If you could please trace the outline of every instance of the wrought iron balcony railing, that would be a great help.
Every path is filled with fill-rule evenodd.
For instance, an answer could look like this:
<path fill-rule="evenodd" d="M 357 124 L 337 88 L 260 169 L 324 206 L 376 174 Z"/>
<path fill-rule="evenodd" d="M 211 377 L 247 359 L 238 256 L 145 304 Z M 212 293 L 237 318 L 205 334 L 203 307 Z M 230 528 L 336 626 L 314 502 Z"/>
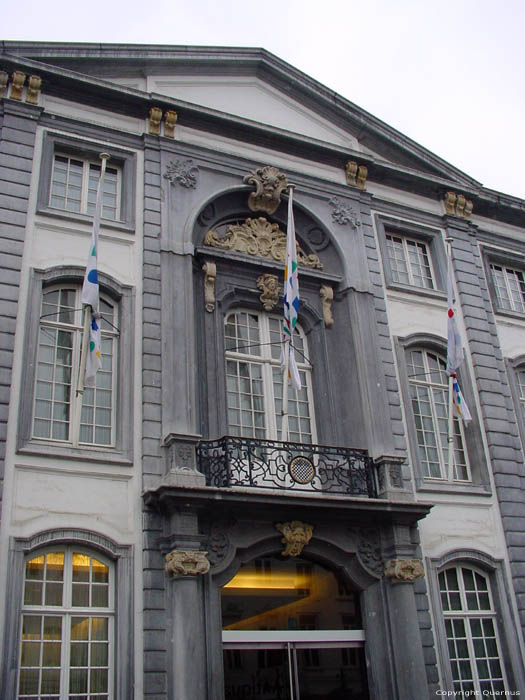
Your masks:
<path fill-rule="evenodd" d="M 205 475 L 207 485 L 220 488 L 241 486 L 285 489 L 294 491 L 332 493 L 377 498 L 377 490 L 372 461 L 366 451 L 351 448 L 322 446 L 316 445 L 227 436 L 216 440 L 200 442 L 197 448 L 198 469 Z"/>

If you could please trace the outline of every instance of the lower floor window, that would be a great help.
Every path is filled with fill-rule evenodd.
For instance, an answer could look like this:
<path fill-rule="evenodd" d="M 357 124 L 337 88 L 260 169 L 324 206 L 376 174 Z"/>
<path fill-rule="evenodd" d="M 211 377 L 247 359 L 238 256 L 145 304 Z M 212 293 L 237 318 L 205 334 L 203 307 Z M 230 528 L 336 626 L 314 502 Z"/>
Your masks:
<path fill-rule="evenodd" d="M 445 625 L 446 637 L 454 690 L 461 692 L 470 691 L 488 691 L 491 695 L 496 691 L 504 691 L 506 687 L 500 647 L 496 626 L 496 615 L 493 604 L 488 578 L 485 574 L 470 567 L 460 566 L 446 569 L 439 574 L 440 593 Z"/>
<path fill-rule="evenodd" d="M 68 547 L 60 550 L 48 551 L 34 556 L 26 562 L 22 612 L 18 686 L 18 700 L 111 700 L 113 610 L 112 572 L 109 564 L 94 556 Z"/>

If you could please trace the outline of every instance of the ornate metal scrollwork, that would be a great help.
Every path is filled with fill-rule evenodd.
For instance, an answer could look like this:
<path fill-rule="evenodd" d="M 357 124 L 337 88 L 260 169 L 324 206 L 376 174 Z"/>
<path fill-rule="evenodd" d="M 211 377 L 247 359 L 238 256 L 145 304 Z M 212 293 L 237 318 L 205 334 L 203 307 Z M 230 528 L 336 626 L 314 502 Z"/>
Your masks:
<path fill-rule="evenodd" d="M 248 254 L 253 256 L 264 257 L 284 264 L 286 255 L 286 234 L 281 231 L 278 224 L 269 222 L 265 217 L 259 217 L 255 219 L 248 218 L 241 224 L 228 225 L 225 235 L 221 237 L 212 229 L 205 236 L 204 245 Z M 297 256 L 299 265 L 316 269 L 322 269 L 322 264 L 316 254 L 306 254 L 298 244 L 297 247 Z"/>
<path fill-rule="evenodd" d="M 273 214 L 280 204 L 281 194 L 288 186 L 288 182 L 286 176 L 273 166 L 266 166 L 255 171 L 244 177 L 243 182 L 255 185 L 256 191 L 249 194 L 248 205 L 250 210 L 255 212 L 262 211 L 268 214 Z"/>
<path fill-rule="evenodd" d="M 304 547 L 309 543 L 313 533 L 314 526 L 300 521 L 292 521 L 285 523 L 277 523 L 275 526 L 278 531 L 283 534 L 282 543 L 286 545 L 281 556 L 292 556 L 290 557 L 300 556 Z"/>

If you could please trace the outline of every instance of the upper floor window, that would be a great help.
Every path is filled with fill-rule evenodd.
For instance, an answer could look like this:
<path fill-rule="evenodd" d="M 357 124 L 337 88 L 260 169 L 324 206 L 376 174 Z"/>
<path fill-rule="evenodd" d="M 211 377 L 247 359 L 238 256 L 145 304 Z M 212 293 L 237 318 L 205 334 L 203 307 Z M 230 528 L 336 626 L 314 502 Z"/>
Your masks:
<path fill-rule="evenodd" d="M 73 212 L 93 215 L 95 210 L 97 190 L 101 169 L 101 164 L 71 156 L 54 153 L 49 203 L 51 207 Z M 108 165 L 105 172 L 102 211 L 102 218 L 117 221 L 120 217 L 120 169 Z"/>
<path fill-rule="evenodd" d="M 436 353 L 420 348 L 410 349 L 406 350 L 406 360 L 409 383 L 411 404 L 416 430 L 418 455 L 424 477 L 428 479 L 448 479 L 448 379 L 446 371 L 446 360 Z M 454 417 L 453 446 L 454 473 L 452 478 L 456 481 L 469 481 L 471 477 L 469 464 L 464 444 L 463 426 L 457 417 Z"/>
<path fill-rule="evenodd" d="M 449 567 L 439 573 L 439 584 L 442 610 L 444 618 L 446 638 L 454 691 L 461 693 L 476 691 L 480 694 L 492 695 L 499 691 L 505 691 L 506 687 L 496 623 L 496 613 L 492 598 L 488 577 L 481 572 L 466 566 Z"/>
<path fill-rule="evenodd" d="M 70 700 L 74 698 L 109 700 L 112 696 L 113 635 L 114 615 L 113 572 L 111 565 L 101 558 L 72 546 L 39 552 L 26 561 L 21 622 L 17 700 Z"/>
<path fill-rule="evenodd" d="M 490 266 L 497 305 L 500 310 L 511 311 L 525 313 L 525 278 L 523 270 L 516 269 L 493 263 Z"/>
<path fill-rule="evenodd" d="M 435 288 L 429 251 L 425 242 L 403 236 L 386 233 L 386 245 L 393 283 L 404 284 L 429 289 Z"/>
<path fill-rule="evenodd" d="M 42 297 L 34 397 L 32 437 L 36 439 L 65 442 L 75 445 L 85 444 L 90 445 L 111 446 L 114 442 L 115 366 L 117 338 L 117 308 L 102 296 L 100 300 L 102 343 L 102 364 L 96 375 L 95 387 L 85 387 L 83 396 L 77 395 L 76 390 L 80 360 L 83 328 L 82 305 L 80 299 L 80 287 L 69 285 L 53 287 L 44 291 Z"/>
<path fill-rule="evenodd" d="M 281 318 L 254 312 L 236 311 L 228 315 L 225 322 L 226 366 L 228 429 L 230 435 L 263 439 L 281 439 L 283 373 L 280 366 L 282 323 Z M 300 329 L 294 336 L 295 354 L 301 381 L 300 392 L 290 387 L 288 403 L 289 417 L 289 440 L 293 442 L 312 443 L 314 439 L 313 406 L 311 391 L 311 370 L 307 357 L 306 339 Z"/>

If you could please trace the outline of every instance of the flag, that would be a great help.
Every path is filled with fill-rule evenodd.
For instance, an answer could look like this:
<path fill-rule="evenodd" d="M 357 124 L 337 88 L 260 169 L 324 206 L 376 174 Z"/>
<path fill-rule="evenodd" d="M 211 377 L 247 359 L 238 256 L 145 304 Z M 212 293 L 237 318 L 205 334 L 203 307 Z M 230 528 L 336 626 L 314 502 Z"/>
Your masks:
<path fill-rule="evenodd" d="M 283 345 L 281 356 L 281 365 L 283 369 L 286 365 L 286 354 L 288 354 L 288 377 L 296 390 L 300 390 L 301 383 L 292 344 L 293 333 L 297 322 L 300 301 L 299 296 L 297 261 L 297 254 L 293 213 L 293 204 L 292 189 L 290 189 L 288 204 L 288 220 L 284 288 Z"/>
<path fill-rule="evenodd" d="M 87 347 L 85 378 L 85 383 L 93 386 L 97 370 L 101 364 L 101 345 L 99 301 L 98 260 L 98 243 L 103 193 L 103 186 L 105 167 L 105 160 L 102 167 L 98 186 L 90 249 L 83 284 L 81 298 L 82 304 L 90 307 L 91 317 L 89 329 L 89 337 Z"/>
<path fill-rule="evenodd" d="M 453 303 L 452 263 L 449 255 L 448 264 L 447 297 L 448 306 L 447 335 L 447 375 L 453 378 L 452 388 L 453 396 L 453 401 L 458 414 L 467 425 L 471 420 L 471 415 L 462 394 L 457 378 L 456 371 L 461 364 L 464 358 L 464 352 L 456 320 Z"/>

